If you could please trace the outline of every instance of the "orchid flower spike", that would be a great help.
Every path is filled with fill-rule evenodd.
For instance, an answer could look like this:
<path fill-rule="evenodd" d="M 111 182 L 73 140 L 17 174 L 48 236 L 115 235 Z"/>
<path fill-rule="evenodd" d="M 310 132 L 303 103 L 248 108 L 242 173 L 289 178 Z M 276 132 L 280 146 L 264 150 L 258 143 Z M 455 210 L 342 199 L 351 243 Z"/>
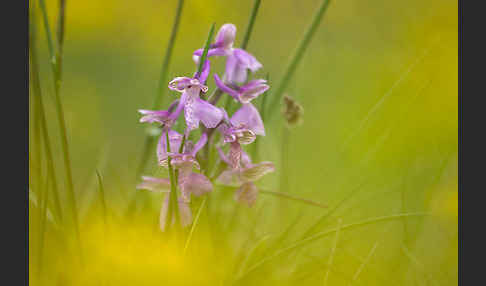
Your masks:
<path fill-rule="evenodd" d="M 235 200 L 241 203 L 245 203 L 249 206 L 252 206 L 256 201 L 258 194 L 258 189 L 255 184 L 255 182 L 268 173 L 273 172 L 275 169 L 273 162 L 264 162 L 253 164 L 246 152 L 242 151 L 242 155 L 241 166 L 238 168 L 228 168 L 218 176 L 217 181 L 218 182 L 224 185 L 239 187 L 235 194 Z M 218 148 L 219 155 L 222 161 L 231 166 L 231 150 L 227 157 L 222 150 Z"/>
<path fill-rule="evenodd" d="M 229 87 L 223 83 L 217 74 L 214 74 L 214 79 L 216 84 L 219 89 L 233 97 L 235 100 L 245 104 L 256 98 L 261 94 L 262 94 L 269 89 L 269 87 L 266 80 L 262 79 L 254 80 L 250 81 L 246 84 L 240 87 L 234 86 L 234 88 Z"/>
<path fill-rule="evenodd" d="M 242 49 L 237 48 L 233 48 L 234 40 L 235 40 L 236 28 L 233 24 L 224 24 L 219 30 L 214 43 L 210 45 L 207 56 L 209 57 L 216 56 L 226 56 L 227 58 L 225 72 L 226 80 L 231 83 L 242 83 L 246 81 L 248 69 L 254 72 L 261 68 L 262 65 L 254 56 Z M 193 54 L 193 60 L 198 63 L 204 49 L 198 49 Z"/>

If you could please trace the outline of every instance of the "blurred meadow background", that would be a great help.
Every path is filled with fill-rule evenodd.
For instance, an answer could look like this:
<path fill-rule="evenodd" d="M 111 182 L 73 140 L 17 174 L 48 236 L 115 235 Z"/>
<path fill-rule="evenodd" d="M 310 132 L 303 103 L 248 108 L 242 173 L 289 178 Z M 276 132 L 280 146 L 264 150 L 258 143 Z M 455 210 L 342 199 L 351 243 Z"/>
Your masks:
<path fill-rule="evenodd" d="M 217 186 L 201 209 L 199 222 L 184 253 L 180 250 L 186 244 L 165 238 L 158 225 L 162 195 L 134 189 L 140 180 L 137 174 L 148 129 L 139 119 L 138 109 L 151 109 L 157 90 L 160 71 L 176 12 L 177 0 L 95 0 L 73 1 L 66 2 L 63 69 L 60 93 L 66 124 L 80 232 L 79 247 L 72 224 L 62 225 L 53 214 L 54 203 L 50 194 L 46 205 L 47 219 L 43 222 L 40 215 L 42 190 L 49 185 L 44 145 L 35 140 L 38 126 L 32 80 L 30 105 L 29 268 L 30 285 L 457 285 L 458 208 L 457 176 L 458 122 L 458 35 L 457 2 L 446 0 L 413 1 L 355 0 L 333 0 L 285 91 L 304 107 L 303 124 L 286 130 L 281 112 L 281 102 L 271 107 L 272 119 L 265 123 L 266 136 L 257 138 L 260 159 L 275 162 L 276 170 L 257 184 L 262 189 L 285 193 L 324 204 L 324 208 L 262 192 L 252 208 L 234 202 L 232 191 Z M 270 93 L 277 85 L 321 0 L 262 0 L 247 49 L 264 65 L 254 78 L 269 76 Z M 233 23 L 237 26 L 236 47 L 241 43 L 254 1 L 185 0 L 167 79 L 194 73 L 192 52 L 204 45 L 211 24 Z M 42 15 L 36 0 L 30 0 L 30 7 L 35 9 L 31 22 L 36 31 L 36 46 L 41 88 L 62 210 L 66 217 L 71 213 L 55 104 L 55 91 Z M 167 173 L 156 163 L 154 146 L 143 174 L 164 177 Z M 46 0 L 48 19 L 55 38 L 59 1 Z M 165 109 L 176 95 L 164 88 L 161 109 Z M 213 73 L 224 68 L 223 59 L 214 59 Z M 198 214 L 201 198 L 194 202 L 193 215 Z M 212 79 L 208 88 L 215 89 Z"/>

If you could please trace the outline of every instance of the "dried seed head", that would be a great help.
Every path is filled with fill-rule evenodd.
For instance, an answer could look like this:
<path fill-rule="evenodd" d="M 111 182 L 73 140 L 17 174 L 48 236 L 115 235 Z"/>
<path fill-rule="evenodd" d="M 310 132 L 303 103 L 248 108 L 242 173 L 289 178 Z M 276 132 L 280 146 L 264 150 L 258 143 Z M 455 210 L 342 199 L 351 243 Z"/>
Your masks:
<path fill-rule="evenodd" d="M 292 98 L 287 95 L 284 95 L 283 99 L 283 103 L 284 105 L 282 111 L 282 113 L 285 119 L 288 126 L 291 127 L 301 124 L 303 121 L 303 107 L 296 101 Z"/>

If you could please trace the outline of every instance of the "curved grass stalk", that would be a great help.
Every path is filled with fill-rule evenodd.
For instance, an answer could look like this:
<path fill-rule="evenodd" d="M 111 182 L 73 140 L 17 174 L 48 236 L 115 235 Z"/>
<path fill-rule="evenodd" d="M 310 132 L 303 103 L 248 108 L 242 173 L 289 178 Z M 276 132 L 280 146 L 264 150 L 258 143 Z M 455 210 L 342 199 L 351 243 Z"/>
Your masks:
<path fill-rule="evenodd" d="M 332 267 L 333 261 L 334 256 L 339 238 L 339 236 L 341 228 L 342 223 L 342 219 L 340 218 L 338 221 L 337 231 L 335 232 L 335 236 L 333 244 L 329 258 L 327 264 L 327 268 L 324 278 L 323 286 L 327 286 L 329 276 L 331 267 Z"/>
<path fill-rule="evenodd" d="M 355 282 L 356 282 L 359 276 L 368 262 L 369 262 L 379 243 L 377 242 L 376 241 L 372 248 L 369 252 L 367 256 L 361 264 L 353 276 L 352 280 L 349 285 L 350 285 Z"/>
<path fill-rule="evenodd" d="M 293 75 L 305 52 L 313 37 L 329 5 L 330 0 L 323 0 L 318 8 L 315 13 L 310 25 L 305 32 L 303 37 L 293 55 L 286 68 L 283 76 L 274 92 L 272 92 L 272 100 L 270 104 L 269 103 L 269 108 L 273 108 L 274 111 L 278 104 L 280 98 L 290 82 Z M 270 112 L 269 114 L 270 118 L 275 112 Z"/>
<path fill-rule="evenodd" d="M 273 195 L 279 197 L 291 200 L 300 202 L 306 204 L 322 208 L 327 208 L 328 206 L 324 204 L 314 201 L 308 199 L 302 198 L 292 195 L 287 194 L 285 193 L 273 191 L 264 190 L 260 190 L 260 193 L 265 194 Z"/>
<path fill-rule="evenodd" d="M 199 208 L 195 218 L 192 224 L 188 237 L 184 246 L 183 253 L 184 256 L 192 239 L 195 229 L 198 224 L 200 216 L 205 205 L 207 198 L 205 196 Z"/>
<path fill-rule="evenodd" d="M 316 234 L 306 238 L 298 241 L 288 246 L 277 251 L 272 255 L 265 258 L 261 260 L 254 265 L 245 273 L 236 279 L 236 281 L 240 280 L 247 276 L 251 273 L 270 261 L 286 253 L 299 248 L 305 246 L 309 243 L 319 239 L 335 233 L 339 230 L 339 231 L 348 230 L 363 226 L 377 223 L 385 221 L 395 220 L 400 219 L 404 217 L 413 217 L 424 216 L 428 213 L 420 212 L 416 212 L 414 213 L 405 213 L 386 216 L 372 218 L 359 222 L 347 224 L 339 228 L 334 228 L 326 231 L 320 232 Z"/>

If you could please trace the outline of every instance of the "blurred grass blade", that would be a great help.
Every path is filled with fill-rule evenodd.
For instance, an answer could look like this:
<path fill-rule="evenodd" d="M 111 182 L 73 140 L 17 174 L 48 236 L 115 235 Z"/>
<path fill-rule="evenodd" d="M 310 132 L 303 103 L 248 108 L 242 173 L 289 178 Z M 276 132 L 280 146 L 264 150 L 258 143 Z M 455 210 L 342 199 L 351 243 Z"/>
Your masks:
<path fill-rule="evenodd" d="M 55 50 L 52 38 L 52 35 L 48 20 L 48 16 L 46 7 L 45 2 L 44 0 L 39 0 L 39 6 L 40 6 L 43 18 L 43 22 L 46 35 L 46 36 L 50 58 L 50 63 L 53 67 L 53 71 L 55 71 L 55 64 L 56 60 L 55 57 Z"/>
<path fill-rule="evenodd" d="M 105 193 L 101 175 L 98 170 L 96 170 L 96 174 L 98 179 L 99 189 L 99 198 L 102 209 L 102 213 L 104 222 L 106 226 L 107 220 L 107 211 L 105 197 Z"/>
<path fill-rule="evenodd" d="M 278 192 L 274 191 L 260 190 L 260 193 L 265 194 L 267 194 L 291 200 L 300 202 L 305 204 L 314 206 L 322 208 L 327 208 L 327 206 L 321 203 L 307 199 L 298 197 L 293 195 L 285 194 L 287 193 Z"/>
<path fill-rule="evenodd" d="M 201 58 L 199 59 L 199 63 L 197 71 L 197 74 L 200 75 L 202 71 L 204 64 L 205 60 L 206 62 L 207 55 L 209 48 L 214 32 L 215 27 L 215 23 L 212 23 L 208 35 L 204 48 Z"/>
<path fill-rule="evenodd" d="M 48 178 L 50 178 L 52 187 L 54 204 L 55 214 L 60 223 L 62 223 L 63 219 L 58 190 L 58 185 L 55 172 L 53 156 L 48 130 L 47 123 L 43 101 L 42 91 L 40 85 L 39 68 L 37 56 L 36 35 L 36 29 L 34 20 L 32 18 L 30 30 L 30 45 L 29 49 L 30 55 L 30 70 L 35 102 L 38 109 L 41 130 L 46 154 Z M 48 188 L 44 191 L 47 192 Z"/>
<path fill-rule="evenodd" d="M 325 273 L 323 285 L 326 286 L 327 286 L 329 276 L 331 267 L 332 267 L 334 256 L 339 238 L 339 236 L 341 228 L 342 223 L 342 219 L 340 218 L 338 221 L 337 232 L 336 230 L 335 235 L 332 248 L 331 247 L 331 252 L 328 260 L 327 265 L 326 273 Z"/>
<path fill-rule="evenodd" d="M 152 110 L 158 109 L 162 102 L 164 91 L 167 86 L 168 76 L 168 72 L 172 56 L 172 52 L 175 45 L 176 38 L 178 33 L 180 20 L 181 18 L 183 8 L 184 0 L 179 0 L 176 10 L 176 14 L 172 28 L 171 34 L 168 42 L 164 57 L 161 68 L 157 90 L 152 107 Z M 154 136 L 147 136 L 143 145 L 143 149 L 140 161 L 136 173 L 136 179 L 138 179 L 145 169 L 145 166 L 148 160 L 152 146 L 154 142 Z"/>
<path fill-rule="evenodd" d="M 183 254 L 185 254 L 192 239 L 193 234 L 195 229 L 198 224 L 200 216 L 205 205 L 207 198 L 208 197 L 204 197 L 203 201 L 202 201 L 195 218 L 193 222 L 184 247 Z"/>
<path fill-rule="evenodd" d="M 249 269 L 246 273 L 241 276 L 236 279 L 240 280 L 265 264 L 270 261 L 288 252 L 299 248 L 305 246 L 309 243 L 319 239 L 335 233 L 338 229 L 338 227 L 330 230 L 324 231 L 298 241 L 282 249 L 277 251 L 272 255 L 264 258 L 257 263 Z M 359 222 L 348 224 L 341 227 L 340 226 L 339 231 L 348 230 L 356 228 L 381 222 L 394 220 L 401 219 L 404 217 L 415 217 L 424 216 L 428 213 L 420 212 L 416 212 L 414 213 L 404 213 L 386 216 L 372 218 Z"/>
<path fill-rule="evenodd" d="M 364 268 L 365 266 L 370 260 L 378 245 L 378 242 L 375 242 L 375 243 L 365 259 L 361 264 L 354 275 L 353 276 L 352 281 L 349 285 L 352 283 L 356 282 L 360 274 Z"/>
<path fill-rule="evenodd" d="M 261 1 L 262 0 L 255 0 L 253 6 L 252 10 L 244 36 L 241 46 L 242 47 L 240 48 L 245 50 L 248 44 L 253 28 L 256 18 L 257 14 Z"/>
<path fill-rule="evenodd" d="M 175 43 L 178 32 L 184 1 L 185 0 L 179 0 L 177 5 L 176 12 L 172 29 L 171 34 L 169 39 L 164 57 L 161 68 L 157 93 L 155 97 L 152 109 L 157 109 L 161 104 L 165 88 L 167 87 L 167 82 L 168 72 L 172 56 L 172 52 L 175 45 Z"/>
<path fill-rule="evenodd" d="M 279 106 L 280 97 L 285 90 L 291 79 L 306 50 L 312 39 L 328 7 L 330 0 L 323 0 L 320 5 L 315 14 L 310 25 L 305 32 L 303 37 L 285 70 L 284 74 L 274 92 L 272 92 L 272 100 L 268 107 L 271 108 L 269 115 L 270 117 L 275 113 L 275 109 Z"/>
<path fill-rule="evenodd" d="M 74 190 L 68 142 L 67 137 L 67 131 L 62 103 L 60 97 L 60 91 L 62 80 L 62 71 L 63 51 L 65 24 L 65 0 L 60 0 L 60 3 L 58 17 L 58 49 L 55 54 L 55 61 L 51 62 L 53 68 L 55 91 L 54 95 L 56 111 L 60 127 L 61 139 L 61 144 L 63 155 L 66 176 L 68 195 L 69 208 L 71 212 L 76 238 L 80 247 L 80 234 L 76 200 Z M 39 0 L 44 21 L 44 26 L 46 30 L 46 34 L 51 34 L 48 21 L 47 12 L 44 0 Z M 53 49 L 52 44 L 47 43 L 52 46 L 50 47 L 51 59 L 52 57 Z M 48 42 L 53 40 L 48 38 Z"/>
<path fill-rule="evenodd" d="M 340 201 L 325 214 L 318 219 L 311 227 L 309 227 L 307 231 L 303 234 L 302 239 L 311 235 L 322 223 L 341 207 L 344 203 L 350 199 L 360 190 L 363 185 L 363 183 L 362 182 L 359 186 L 354 189 L 345 197 Z"/>

